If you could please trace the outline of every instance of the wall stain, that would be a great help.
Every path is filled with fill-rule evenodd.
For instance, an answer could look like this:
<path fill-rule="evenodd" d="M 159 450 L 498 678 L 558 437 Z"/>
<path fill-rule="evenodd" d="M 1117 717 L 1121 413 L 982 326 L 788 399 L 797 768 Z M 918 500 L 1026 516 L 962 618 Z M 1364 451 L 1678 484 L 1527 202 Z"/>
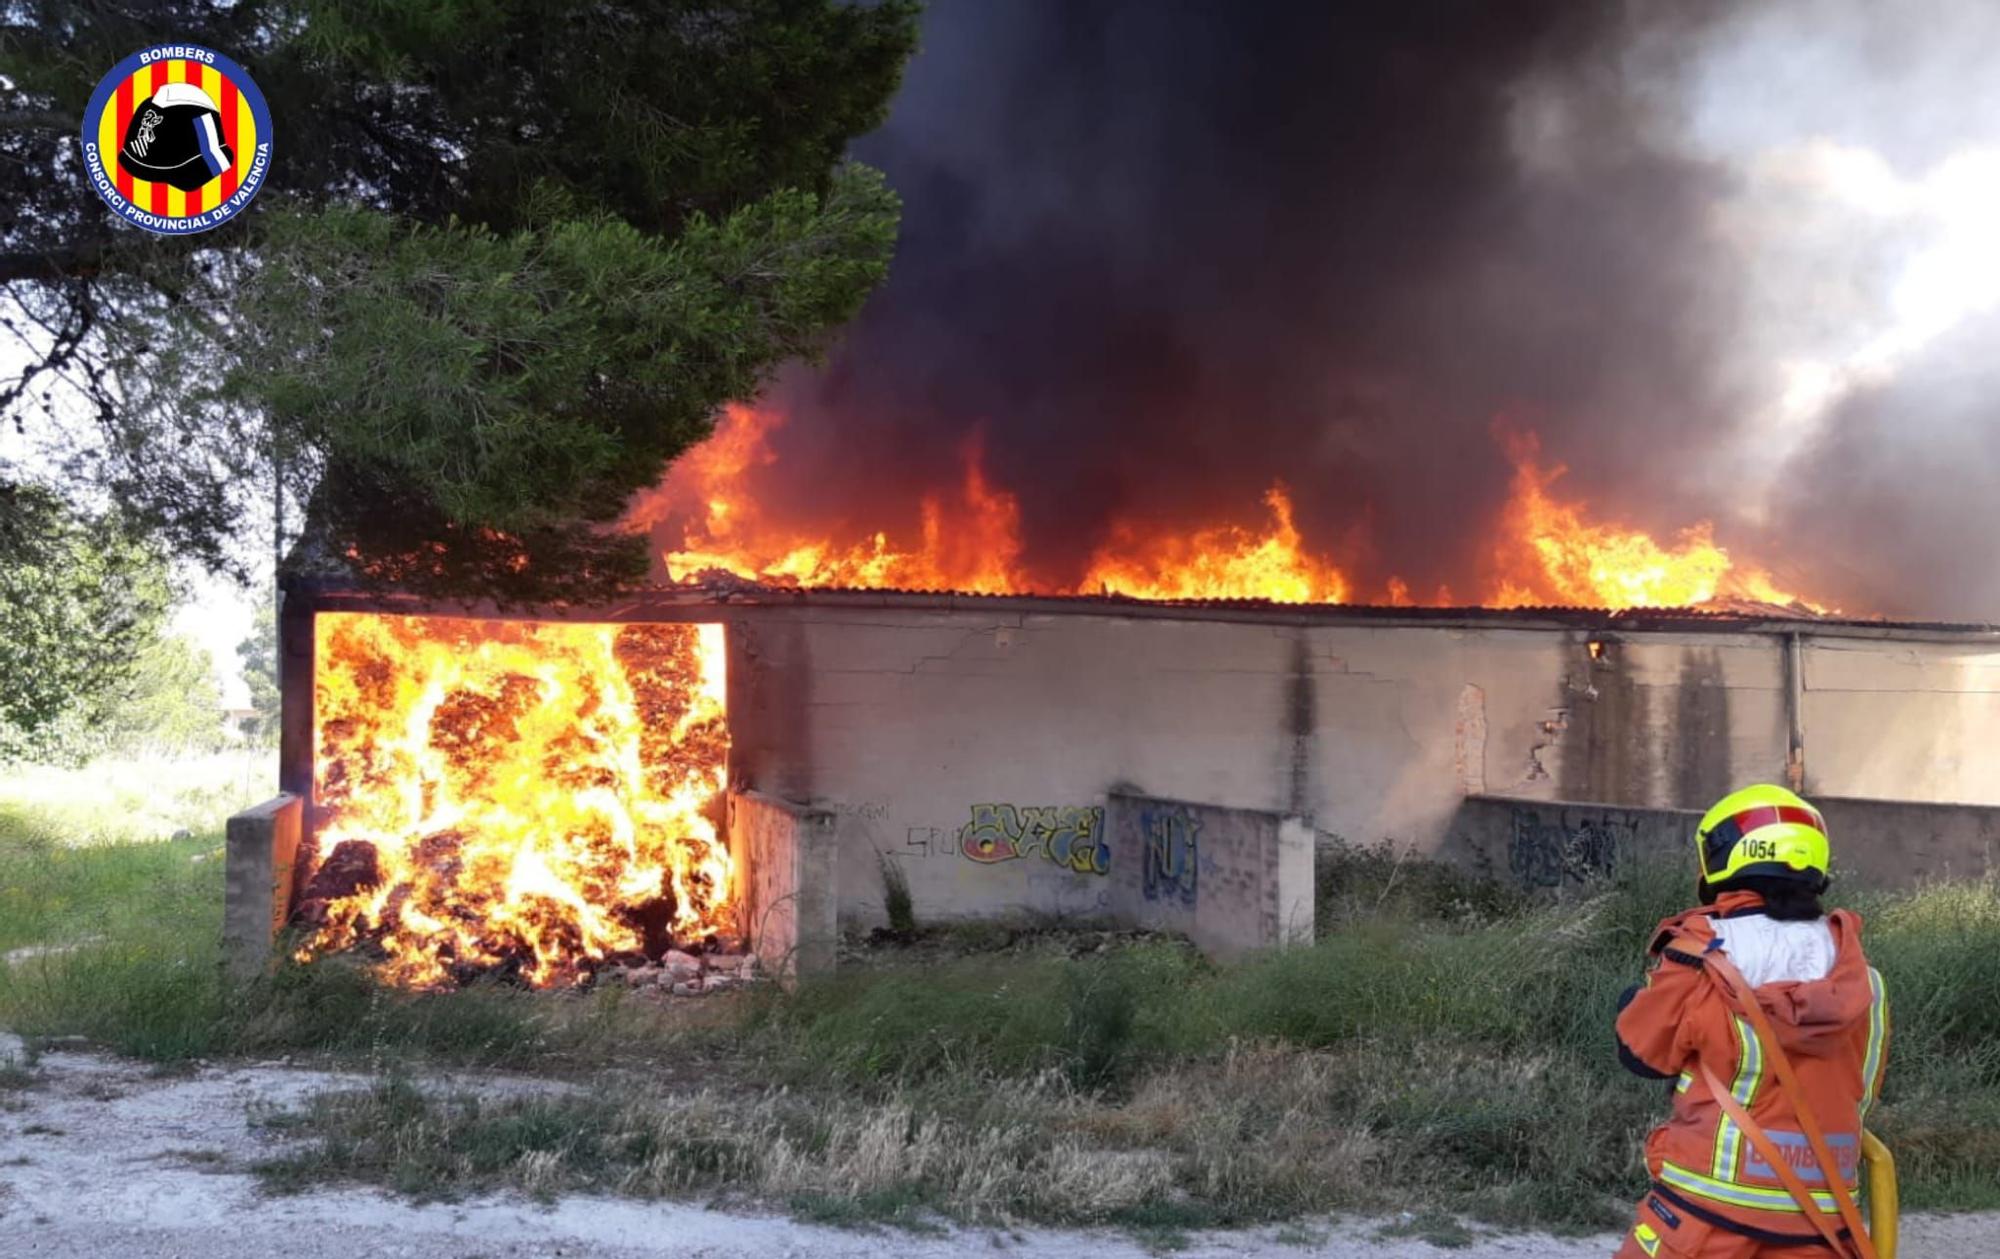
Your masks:
<path fill-rule="evenodd" d="M 1631 677 L 1626 644 L 1614 636 L 1600 635 L 1593 639 L 1575 638 L 1571 672 L 1565 676 L 1555 708 L 1570 710 L 1569 735 L 1561 761 L 1559 785 L 1563 799 L 1640 806 L 1648 802 L 1655 750 L 1646 730 L 1646 692 Z M 1601 650 L 1593 657 L 1588 642 L 1598 642 Z"/>
<path fill-rule="evenodd" d="M 1731 791 L 1730 719 L 1728 690 L 1719 653 L 1711 650 L 1689 650 L 1683 658 L 1676 701 L 1675 726 L 1668 741 L 1674 798 L 1665 803 L 1679 808 L 1702 808 Z"/>
<path fill-rule="evenodd" d="M 1312 746 L 1316 725 L 1316 683 L 1308 631 L 1302 628 L 1293 636 L 1286 708 L 1290 755 L 1287 777 L 1287 811 L 1292 816 L 1310 819 Z"/>

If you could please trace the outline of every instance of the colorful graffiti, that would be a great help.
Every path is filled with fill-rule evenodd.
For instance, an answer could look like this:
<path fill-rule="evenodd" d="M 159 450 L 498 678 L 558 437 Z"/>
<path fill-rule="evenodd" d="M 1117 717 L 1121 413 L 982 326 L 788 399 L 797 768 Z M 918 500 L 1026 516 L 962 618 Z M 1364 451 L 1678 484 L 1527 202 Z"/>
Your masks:
<path fill-rule="evenodd" d="M 1189 906 L 1196 904 L 1198 892 L 1199 856 L 1198 839 L 1201 823 L 1185 805 L 1143 809 L 1139 817 L 1142 840 L 1142 891 L 1147 900 L 1177 899 Z"/>
<path fill-rule="evenodd" d="M 1037 855 L 1058 866 L 1079 873 L 1103 875 L 1109 871 L 1110 849 L 1104 837 L 1105 809 L 1101 806 L 1020 806 L 998 803 L 973 804 L 971 821 L 958 832 L 959 849 L 967 859 L 984 864 L 994 864 Z"/>

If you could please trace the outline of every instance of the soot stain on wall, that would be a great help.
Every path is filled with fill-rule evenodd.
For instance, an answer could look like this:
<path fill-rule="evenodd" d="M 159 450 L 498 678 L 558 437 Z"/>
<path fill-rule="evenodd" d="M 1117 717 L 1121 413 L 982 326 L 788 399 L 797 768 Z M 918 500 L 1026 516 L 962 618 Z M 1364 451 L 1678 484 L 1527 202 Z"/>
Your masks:
<path fill-rule="evenodd" d="M 1560 787 L 1562 799 L 1626 805 L 1646 804 L 1651 773 L 1651 743 L 1645 731 L 1646 694 L 1632 676 L 1625 643 L 1615 637 L 1605 636 L 1592 640 L 1601 646 L 1595 657 L 1582 640 L 1575 645 L 1575 664 L 1562 683 L 1556 705 L 1572 711 L 1566 752 L 1561 761 Z"/>
<path fill-rule="evenodd" d="M 1712 649 L 1686 651 L 1679 674 L 1673 727 L 1665 732 L 1668 760 L 1673 767 L 1672 786 L 1675 798 L 1667 804 L 1688 808 L 1702 807 L 1731 790 L 1730 722 L 1729 697 L 1719 653 Z"/>
<path fill-rule="evenodd" d="M 1289 763 L 1286 769 L 1286 800 L 1288 814 L 1310 820 L 1312 750 L 1317 720 L 1316 676 L 1307 634 L 1302 629 L 1292 637 L 1285 709 L 1288 737 Z"/>

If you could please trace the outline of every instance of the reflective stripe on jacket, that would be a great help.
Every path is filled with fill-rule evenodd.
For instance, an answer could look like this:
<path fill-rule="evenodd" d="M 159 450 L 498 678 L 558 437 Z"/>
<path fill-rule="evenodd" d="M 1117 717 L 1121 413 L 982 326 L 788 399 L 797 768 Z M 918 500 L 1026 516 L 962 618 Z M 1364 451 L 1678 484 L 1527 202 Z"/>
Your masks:
<path fill-rule="evenodd" d="M 1648 1137 L 1645 1156 L 1655 1184 L 1702 1215 L 1745 1232 L 1815 1242 L 1819 1237 L 1769 1165 L 1711 1096 L 1696 1067 L 1706 1063 L 1768 1135 L 1807 1188 L 1826 1182 L 1792 1108 L 1777 1085 L 1752 1027 L 1702 973 L 1702 954 L 1720 947 L 1714 919 L 1762 911 L 1762 902 L 1752 893 L 1729 893 L 1710 905 L 1662 921 L 1652 940 L 1653 965 L 1642 985 L 1629 995 L 1615 1022 L 1621 1059 L 1644 1074 L 1675 1080 L 1671 1117 Z M 1861 1123 L 1879 1088 L 1886 1057 L 1888 1017 L 1881 976 L 1867 964 L 1860 945 L 1860 918 L 1841 909 L 1825 919 L 1836 945 L 1832 968 L 1820 979 L 1768 982 L 1754 991 L 1798 1077 L 1800 1089 L 1821 1125 L 1841 1176 L 1851 1189 L 1858 1182 Z M 1813 1193 L 1816 1208 L 1831 1214 L 1837 1211 L 1832 1193 Z"/>

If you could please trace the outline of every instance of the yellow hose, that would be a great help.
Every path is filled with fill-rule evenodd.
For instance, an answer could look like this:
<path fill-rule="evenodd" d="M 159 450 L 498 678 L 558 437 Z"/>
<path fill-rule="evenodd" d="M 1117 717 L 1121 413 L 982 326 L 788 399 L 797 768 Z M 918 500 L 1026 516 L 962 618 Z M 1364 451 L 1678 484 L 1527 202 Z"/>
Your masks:
<path fill-rule="evenodd" d="M 1886 1146 L 1871 1132 L 1864 1131 L 1861 1138 L 1861 1151 L 1869 1235 L 1879 1259 L 1895 1259 L 1897 1250 L 1899 1209 L 1898 1186 L 1893 1156 Z"/>

